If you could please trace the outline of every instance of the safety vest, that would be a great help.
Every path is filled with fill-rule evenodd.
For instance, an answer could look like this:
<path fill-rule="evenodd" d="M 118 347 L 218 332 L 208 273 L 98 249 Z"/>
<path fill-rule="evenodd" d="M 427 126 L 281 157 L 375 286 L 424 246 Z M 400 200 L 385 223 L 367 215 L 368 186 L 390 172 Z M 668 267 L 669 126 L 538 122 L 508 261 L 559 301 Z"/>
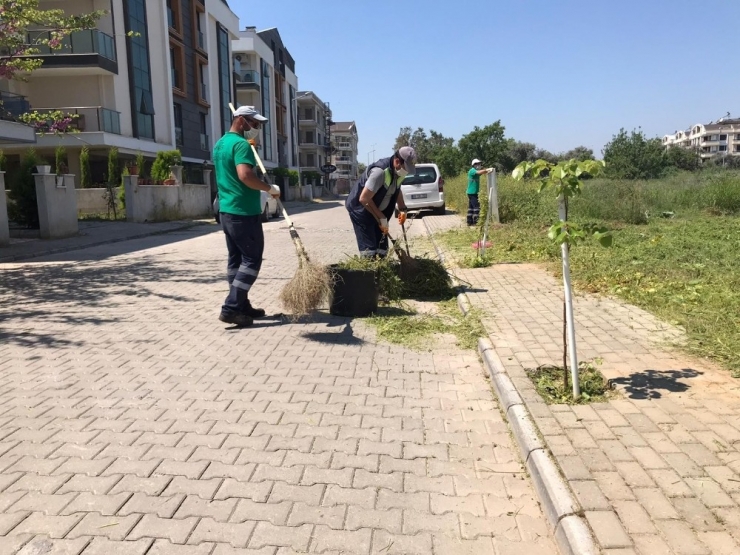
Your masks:
<path fill-rule="evenodd" d="M 378 161 L 367 168 L 358 183 L 354 185 L 349 194 L 345 204 L 347 209 L 350 213 L 360 217 L 365 213 L 370 214 L 360 203 L 360 195 L 364 187 L 373 168 L 379 168 L 383 170 L 384 174 L 384 185 L 374 194 L 373 201 L 379 209 L 388 194 L 390 197 L 386 207 L 382 211 L 386 218 L 391 218 L 395 207 L 397 198 L 400 191 L 400 180 L 393 170 L 391 162 L 392 156 Z"/>

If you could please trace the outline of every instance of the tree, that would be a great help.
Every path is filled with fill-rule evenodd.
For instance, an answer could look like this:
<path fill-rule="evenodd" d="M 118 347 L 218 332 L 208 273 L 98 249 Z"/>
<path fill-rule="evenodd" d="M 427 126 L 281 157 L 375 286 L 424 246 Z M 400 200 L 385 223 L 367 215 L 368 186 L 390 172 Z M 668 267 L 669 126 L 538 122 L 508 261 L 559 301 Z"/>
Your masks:
<path fill-rule="evenodd" d="M 533 143 L 523 142 L 512 139 L 507 139 L 507 148 L 500 163 L 504 171 L 509 172 L 513 170 L 516 166 L 522 162 L 536 160 L 535 154 L 537 149 Z"/>
<path fill-rule="evenodd" d="M 465 167 L 465 162 L 459 149 L 454 144 L 440 149 L 435 154 L 433 162 L 437 164 L 443 177 L 448 178 L 457 176 Z"/>
<path fill-rule="evenodd" d="M 603 153 L 606 164 L 606 176 L 622 179 L 652 179 L 661 177 L 667 166 L 667 161 L 664 148 L 659 138 L 648 139 L 641 130 L 633 130 L 629 135 L 624 129 L 620 130 L 605 147 Z"/>
<path fill-rule="evenodd" d="M 573 311 L 569 258 L 570 247 L 593 236 L 605 247 L 612 246 L 612 232 L 593 224 L 583 225 L 570 221 L 568 211 L 569 199 L 581 194 L 583 185 L 581 177 L 585 174 L 594 177 L 600 173 L 604 166 L 604 161 L 587 160 L 580 162 L 574 159 L 553 164 L 543 160 L 532 162 L 524 162 L 517 166 L 512 175 L 517 180 L 521 180 L 528 174 L 540 181 L 540 193 L 546 190 L 552 190 L 558 198 L 559 210 L 559 221 L 550 227 L 547 237 L 561 246 L 564 287 L 563 318 L 563 355 L 564 391 L 568 391 L 568 353 L 570 356 L 573 399 L 580 398 L 579 372 Z"/>
<path fill-rule="evenodd" d="M 3 16 L 0 20 L 0 49 L 5 53 L 0 60 L 0 78 L 10 79 L 23 78 L 23 74 L 30 72 L 41 67 L 43 60 L 35 56 L 40 53 L 40 47 L 47 47 L 53 50 L 59 50 L 63 45 L 63 39 L 73 32 L 95 27 L 98 19 L 104 15 L 106 11 L 95 11 L 87 14 L 68 16 L 60 9 L 39 9 L 39 0 L 0 0 L 0 12 Z M 30 29 L 44 29 L 44 32 L 29 32 Z"/>
<path fill-rule="evenodd" d="M 563 160 L 575 160 L 580 161 L 593 160 L 595 159 L 594 155 L 593 150 L 584 146 L 578 146 L 558 156 Z"/>
<path fill-rule="evenodd" d="M 678 146 L 670 146 L 665 153 L 666 165 L 670 167 L 674 167 L 681 170 L 690 171 L 694 171 L 699 169 L 701 165 L 701 158 L 698 152 L 693 149 L 689 149 Z"/>
<path fill-rule="evenodd" d="M 362 163 L 358 163 L 358 174 L 361 175 L 363 174 L 367 167 L 366 164 Z"/>
<path fill-rule="evenodd" d="M 458 145 L 465 164 L 469 164 L 475 157 L 481 160 L 489 166 L 496 164 L 500 166 L 507 148 L 507 142 L 504 136 L 505 127 L 501 125 L 500 120 L 481 128 L 477 126 L 469 133 L 465 135 L 459 140 Z"/>

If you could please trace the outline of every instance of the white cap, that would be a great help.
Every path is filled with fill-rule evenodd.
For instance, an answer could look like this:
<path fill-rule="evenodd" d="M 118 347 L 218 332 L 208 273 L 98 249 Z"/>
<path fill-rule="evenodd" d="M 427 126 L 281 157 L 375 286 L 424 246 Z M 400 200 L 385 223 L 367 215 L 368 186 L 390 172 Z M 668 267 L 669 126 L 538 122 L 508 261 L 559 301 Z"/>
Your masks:
<path fill-rule="evenodd" d="M 477 164 L 482 164 L 481 160 L 480 160 L 476 158 L 472 161 L 471 165 L 474 166 Z"/>
<path fill-rule="evenodd" d="M 250 117 L 258 121 L 263 122 L 268 121 L 268 119 L 260 114 L 253 106 L 241 106 L 235 110 L 233 116 L 236 117 L 242 116 L 246 117 Z"/>

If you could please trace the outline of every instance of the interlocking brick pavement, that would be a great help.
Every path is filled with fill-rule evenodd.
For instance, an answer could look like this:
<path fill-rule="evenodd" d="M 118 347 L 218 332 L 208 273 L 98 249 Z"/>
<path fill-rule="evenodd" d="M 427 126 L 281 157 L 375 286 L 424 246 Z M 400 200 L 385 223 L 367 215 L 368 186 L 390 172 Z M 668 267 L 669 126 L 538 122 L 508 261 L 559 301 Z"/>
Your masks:
<path fill-rule="evenodd" d="M 574 298 L 579 360 L 604 359 L 600 368 L 621 393 L 620 399 L 584 406 L 544 405 L 525 373 L 525 369 L 562 362 L 562 285 L 542 268 L 531 264 L 518 264 L 455 272 L 473 286 L 467 293 L 472 305 L 485 312 L 484 323 L 497 353 L 527 405 L 603 548 L 621 553 L 660 554 L 709 553 L 740 553 L 740 382 L 708 362 L 690 357 L 676 349 L 684 338 L 682 331 L 633 306 L 600 296 L 578 295 Z M 461 225 L 456 215 L 435 219 L 434 230 L 443 230 Z"/>
<path fill-rule="evenodd" d="M 267 246 L 262 274 L 252 295 L 253 304 L 266 307 L 269 317 L 246 330 L 226 329 L 216 318 L 225 293 L 225 245 L 220 231 L 206 226 L 1 266 L 0 294 L 0 554 L 139 555 L 288 555 L 296 553 L 359 554 L 556 553 L 546 523 L 475 353 L 459 351 L 444 338 L 429 343 L 434 350 L 419 352 L 375 341 L 373 331 L 361 321 L 321 315 L 309 322 L 291 323 L 279 317 L 276 296 L 298 265 L 283 221 L 266 224 Z M 330 263 L 356 251 L 347 216 L 339 202 L 327 202 L 294 217 L 312 257 Z M 424 233 L 418 221 L 409 234 Z"/>

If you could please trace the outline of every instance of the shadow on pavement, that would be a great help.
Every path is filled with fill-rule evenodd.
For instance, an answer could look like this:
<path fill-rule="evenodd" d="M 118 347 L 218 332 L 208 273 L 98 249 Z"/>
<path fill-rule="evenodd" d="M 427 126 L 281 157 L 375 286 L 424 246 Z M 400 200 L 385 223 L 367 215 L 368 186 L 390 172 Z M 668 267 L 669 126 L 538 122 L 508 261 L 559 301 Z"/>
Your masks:
<path fill-rule="evenodd" d="M 3 267 L 0 283 L 0 345 L 12 344 L 24 347 L 50 347 L 81 346 L 81 343 L 66 339 L 65 326 L 78 324 L 95 326 L 126 320 L 131 297 L 141 298 L 154 297 L 176 303 L 191 301 L 190 297 L 182 294 L 182 284 L 218 284 L 225 280 L 223 265 L 204 264 L 202 260 L 181 260 L 176 267 L 164 264 L 157 253 L 144 253 L 135 257 L 124 257 L 99 264 L 102 259 L 186 240 L 214 232 L 210 229 L 192 228 L 185 230 L 46 257 L 14 267 Z"/>
<path fill-rule="evenodd" d="M 684 392 L 690 388 L 689 384 L 683 383 L 677 380 L 695 378 L 704 373 L 691 369 L 661 371 L 655 370 L 648 370 L 634 373 L 628 376 L 609 380 L 609 382 L 625 392 L 632 399 L 656 399 L 664 396 L 660 391 L 673 393 Z"/>

